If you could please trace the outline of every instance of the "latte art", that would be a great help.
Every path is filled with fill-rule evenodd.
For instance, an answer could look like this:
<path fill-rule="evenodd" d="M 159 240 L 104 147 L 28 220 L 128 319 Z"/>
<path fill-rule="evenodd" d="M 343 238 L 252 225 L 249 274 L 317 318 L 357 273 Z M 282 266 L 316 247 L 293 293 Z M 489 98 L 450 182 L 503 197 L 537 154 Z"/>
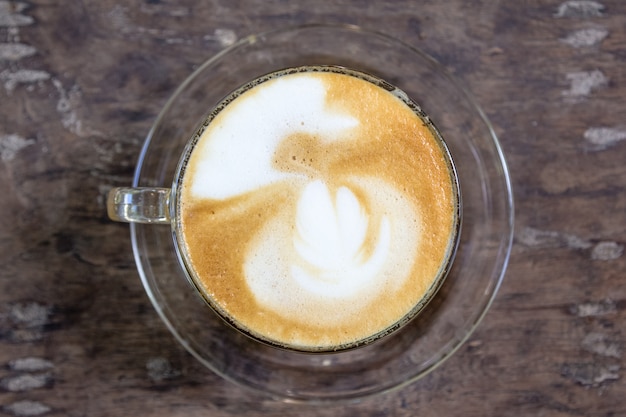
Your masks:
<path fill-rule="evenodd" d="M 373 233 L 368 230 L 369 214 L 365 212 L 355 195 L 345 186 L 338 189 L 334 202 L 326 185 L 318 180 L 307 185 L 298 202 L 296 217 L 296 233 L 294 233 L 294 246 L 299 259 L 305 265 L 299 266 L 294 263 L 291 268 L 291 273 L 296 282 L 306 291 L 326 297 L 344 298 L 352 296 L 375 279 L 389 254 L 390 240 L 389 219 L 384 215 L 378 228 L 374 251 L 370 256 L 365 251 L 365 240 L 368 234 Z"/>
<path fill-rule="evenodd" d="M 241 330 L 271 343 L 303 350 L 328 350 L 359 344 L 398 325 L 420 309 L 433 294 L 453 252 L 458 224 L 458 198 L 454 174 L 445 149 L 423 118 L 402 93 L 388 91 L 363 74 L 337 68 L 311 67 L 272 75 L 256 81 L 236 92 L 212 113 L 195 139 L 195 145 L 185 165 L 177 202 L 181 219 L 177 231 L 192 279 L 213 308 Z"/>
<path fill-rule="evenodd" d="M 354 314 L 386 292 L 398 290 L 409 276 L 418 245 L 419 229 L 415 222 L 414 212 L 407 202 L 402 202 L 402 195 L 376 179 L 362 180 L 361 188 L 355 178 L 353 188 L 379 192 L 372 197 L 383 198 L 389 202 L 393 201 L 393 213 L 390 209 L 391 203 L 376 206 L 370 204 L 372 212 L 368 212 L 349 187 L 341 186 L 334 196 L 321 181 L 313 181 L 305 185 L 296 204 L 284 208 L 283 212 L 265 224 L 253 240 L 245 267 L 246 280 L 257 300 L 277 314 L 286 317 L 297 316 L 299 321 L 308 325 L 322 325 L 330 320 L 336 325 L 348 325 L 355 319 Z M 360 191 L 366 196 L 368 191 Z"/>

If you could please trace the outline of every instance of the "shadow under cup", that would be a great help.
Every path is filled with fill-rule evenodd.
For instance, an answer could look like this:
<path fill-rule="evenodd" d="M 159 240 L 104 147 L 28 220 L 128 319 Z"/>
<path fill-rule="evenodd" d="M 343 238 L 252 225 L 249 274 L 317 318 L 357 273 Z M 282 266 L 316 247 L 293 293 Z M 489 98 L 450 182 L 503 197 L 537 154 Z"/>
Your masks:
<path fill-rule="evenodd" d="M 463 230 L 459 233 L 456 255 L 436 295 L 417 317 L 385 337 L 356 349 L 314 354 L 281 348 L 251 338 L 224 321 L 193 288 L 178 258 L 171 228 L 131 222 L 131 237 L 138 270 L 147 293 L 157 312 L 182 346 L 207 367 L 230 381 L 285 401 L 316 402 L 351 400 L 395 389 L 426 375 L 453 353 L 473 332 L 490 305 L 504 276 L 512 242 L 513 206 L 508 173 L 500 147 L 487 120 L 472 99 L 442 67 L 426 55 L 394 39 L 354 27 L 312 25 L 248 37 L 209 60 L 185 81 L 166 105 L 150 132 L 142 150 L 132 187 L 170 187 L 186 145 L 210 110 L 232 91 L 261 75 L 292 67 L 327 65 L 342 66 L 371 74 L 396 86 L 417 102 L 434 122 L 445 141 L 456 168 L 462 203 Z"/>

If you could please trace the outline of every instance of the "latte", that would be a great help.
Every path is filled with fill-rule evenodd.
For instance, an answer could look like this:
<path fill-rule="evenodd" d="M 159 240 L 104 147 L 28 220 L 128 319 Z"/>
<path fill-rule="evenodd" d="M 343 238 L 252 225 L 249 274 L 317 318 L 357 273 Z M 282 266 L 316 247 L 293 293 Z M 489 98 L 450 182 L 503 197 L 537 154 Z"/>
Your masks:
<path fill-rule="evenodd" d="M 305 351 L 337 350 L 365 343 L 395 329 L 420 311 L 438 288 L 454 253 L 459 227 L 459 193 L 454 170 L 446 148 L 432 124 L 403 92 L 370 75 L 337 67 L 304 67 L 286 70 L 257 79 L 231 94 L 210 114 L 194 138 L 181 166 L 176 201 L 178 213 L 176 236 L 191 279 L 210 305 L 223 317 L 246 334 L 275 345 Z"/>

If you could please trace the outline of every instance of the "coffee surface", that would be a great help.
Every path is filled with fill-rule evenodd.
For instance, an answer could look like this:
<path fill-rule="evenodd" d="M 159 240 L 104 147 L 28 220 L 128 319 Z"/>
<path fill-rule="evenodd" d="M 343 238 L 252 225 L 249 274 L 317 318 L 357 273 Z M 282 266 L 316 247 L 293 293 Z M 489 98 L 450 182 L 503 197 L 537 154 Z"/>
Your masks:
<path fill-rule="evenodd" d="M 257 80 L 233 94 L 211 114 L 195 138 L 196 143 L 184 167 L 177 201 L 180 219 L 177 236 L 192 278 L 211 305 L 239 328 L 273 344 L 305 350 L 337 349 L 365 340 L 394 327 L 411 312 L 416 312 L 437 287 L 437 280 L 453 251 L 457 222 L 458 199 L 455 180 L 446 151 L 425 120 L 418 115 L 404 94 L 363 74 L 343 69 L 314 67 L 287 71 Z"/>

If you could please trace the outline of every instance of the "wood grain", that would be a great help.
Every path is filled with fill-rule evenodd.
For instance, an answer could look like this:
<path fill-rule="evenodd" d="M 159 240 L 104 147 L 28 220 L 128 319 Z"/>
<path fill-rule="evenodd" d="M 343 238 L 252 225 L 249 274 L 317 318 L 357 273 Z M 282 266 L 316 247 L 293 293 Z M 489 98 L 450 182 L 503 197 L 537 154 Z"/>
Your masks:
<path fill-rule="evenodd" d="M 142 415 L 147 416 L 288 416 L 625 416 L 626 282 L 626 119 L 626 3 L 619 0 L 577 1 L 404 1 L 331 0 L 316 2 L 214 0 L 205 2 L 161 0 L 127 2 L 85 0 L 71 3 L 42 0 L 23 2 L 1 0 L 0 13 L 0 414 L 15 416 L 61 415 L 76 416 Z M 189 73 L 206 59 L 245 35 L 277 27 L 311 22 L 350 23 L 382 31 L 432 54 L 468 86 L 491 120 L 499 136 L 511 170 L 516 202 L 516 238 L 506 279 L 487 318 L 460 351 L 429 376 L 393 393 L 347 406 L 311 407 L 274 402 L 235 386 L 206 370 L 178 345 L 154 312 L 137 276 L 131 253 L 128 226 L 107 221 L 103 196 L 110 187 L 130 184 L 139 149 L 160 108 Z"/>

